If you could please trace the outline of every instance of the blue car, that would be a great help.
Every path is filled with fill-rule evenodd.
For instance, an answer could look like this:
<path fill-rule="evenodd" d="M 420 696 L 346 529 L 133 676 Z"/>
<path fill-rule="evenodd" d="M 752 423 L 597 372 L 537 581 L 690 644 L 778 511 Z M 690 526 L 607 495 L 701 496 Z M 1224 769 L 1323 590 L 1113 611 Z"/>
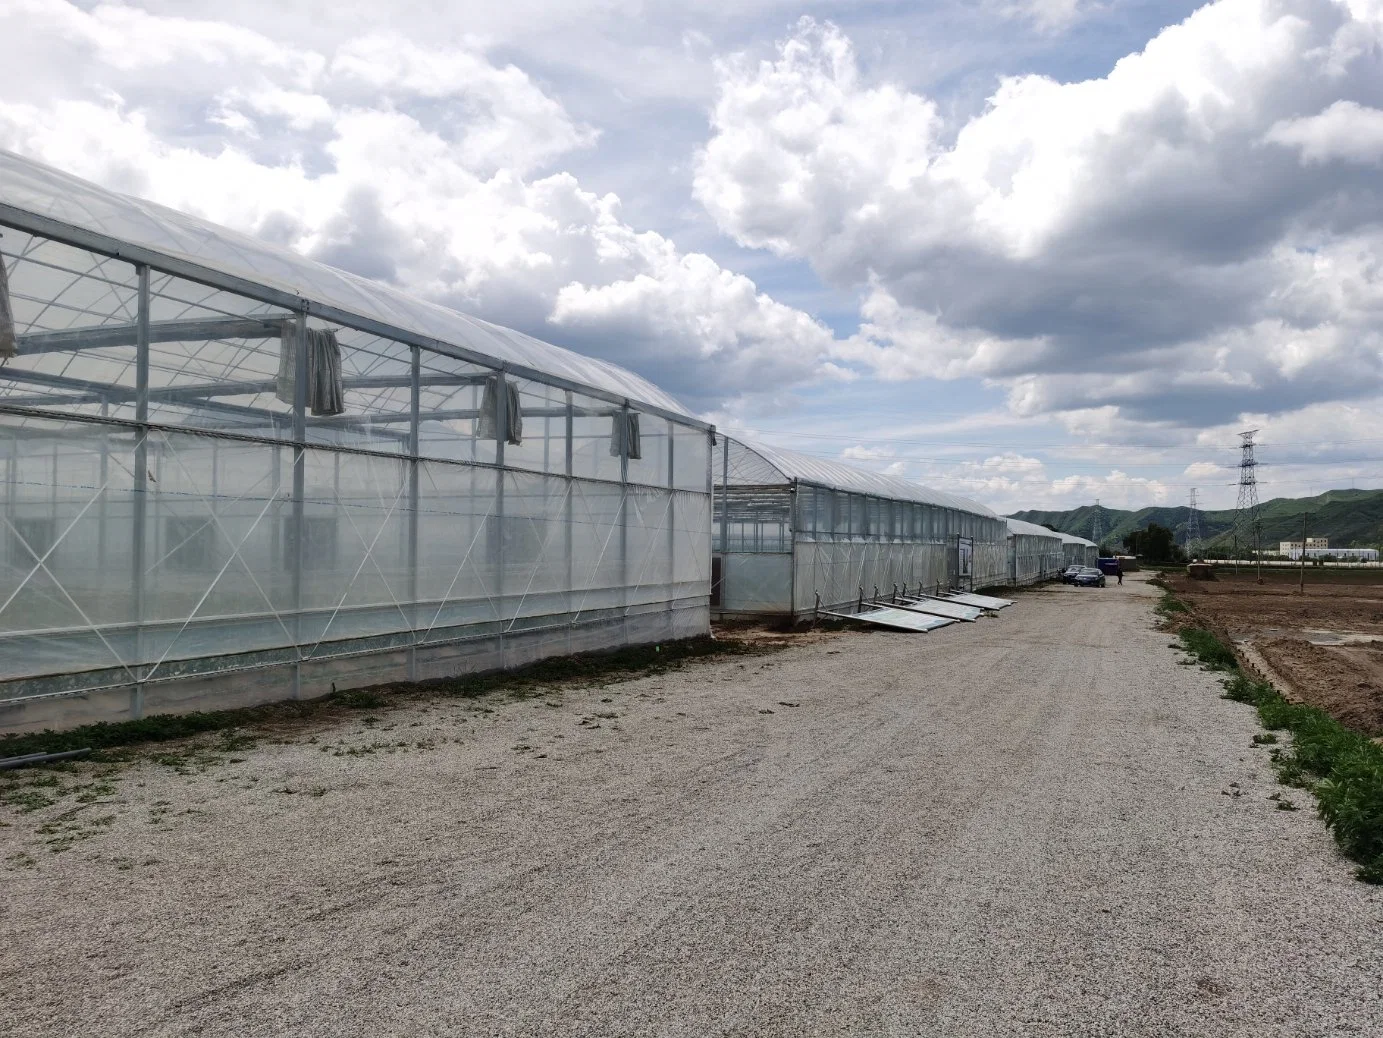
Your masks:
<path fill-rule="evenodd" d="M 1075 586 L 1098 587 L 1106 587 L 1106 576 L 1097 568 L 1084 567 L 1076 574 L 1072 582 Z"/>

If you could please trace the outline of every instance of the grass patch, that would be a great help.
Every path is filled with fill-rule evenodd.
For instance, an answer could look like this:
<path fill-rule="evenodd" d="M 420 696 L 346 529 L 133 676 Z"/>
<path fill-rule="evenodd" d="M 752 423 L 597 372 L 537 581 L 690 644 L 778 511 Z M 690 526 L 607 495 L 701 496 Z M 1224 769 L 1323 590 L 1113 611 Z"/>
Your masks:
<path fill-rule="evenodd" d="M 1271 732 L 1286 731 L 1292 735 L 1290 746 L 1273 746 L 1270 754 L 1280 782 L 1315 794 L 1319 813 L 1345 855 L 1358 864 L 1357 878 L 1370 883 L 1383 884 L 1383 748 L 1362 734 L 1349 729 L 1318 708 L 1288 701 L 1270 684 L 1240 672 L 1231 650 L 1209 631 L 1188 628 L 1179 633 L 1185 648 L 1208 667 L 1232 672 L 1225 680 L 1224 698 L 1256 707 L 1263 726 Z M 1277 741 L 1274 735 L 1255 736 L 1255 745 L 1271 745 Z M 1287 798 L 1278 798 L 1278 809 L 1288 811 L 1297 809 Z"/>
<path fill-rule="evenodd" d="M 751 655 L 776 651 L 782 645 L 700 637 L 656 645 L 634 646 L 607 653 L 592 653 L 542 660 L 520 669 L 417 683 L 338 691 L 315 700 L 271 704 L 258 707 L 156 716 L 131 721 L 98 723 L 65 730 L 0 736 L 0 757 L 92 747 L 95 759 L 102 760 L 102 752 L 185 739 L 211 732 L 223 732 L 223 745 L 212 749 L 232 750 L 253 744 L 253 735 L 243 731 L 337 713 L 343 709 L 386 710 L 404 700 L 440 696 L 458 696 L 475 699 L 503 692 L 520 699 L 541 695 L 555 686 L 625 680 L 674 670 L 691 661 L 729 655 Z M 176 768 L 187 765 L 187 754 L 174 754 L 165 763 Z"/>
<path fill-rule="evenodd" d="M 1232 651 L 1211 632 L 1205 629 L 1189 627 L 1178 632 L 1183 648 L 1207 669 L 1223 671 L 1237 670 L 1237 662 Z"/>
<path fill-rule="evenodd" d="M 1178 615 L 1188 614 L 1192 611 L 1190 607 L 1165 589 L 1162 598 L 1155 608 L 1156 612 L 1161 616 L 1168 619 Z"/>

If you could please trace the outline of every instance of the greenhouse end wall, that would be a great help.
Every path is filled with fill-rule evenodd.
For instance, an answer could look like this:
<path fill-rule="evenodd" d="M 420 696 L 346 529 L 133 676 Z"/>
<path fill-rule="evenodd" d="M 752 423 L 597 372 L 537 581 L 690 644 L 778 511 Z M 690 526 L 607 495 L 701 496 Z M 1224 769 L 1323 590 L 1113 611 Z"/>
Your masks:
<path fill-rule="evenodd" d="M 338 689 L 512 667 L 548 656 L 700 635 L 709 631 L 710 431 L 689 416 L 512 364 L 452 354 L 442 342 L 177 260 L 126 262 L 120 244 L 39 232 L 0 218 L 0 248 L 18 352 L 0 367 L 0 538 L 0 732 L 316 697 Z M 312 337 L 338 345 L 340 406 L 314 415 L 309 349 L 286 350 Z"/>

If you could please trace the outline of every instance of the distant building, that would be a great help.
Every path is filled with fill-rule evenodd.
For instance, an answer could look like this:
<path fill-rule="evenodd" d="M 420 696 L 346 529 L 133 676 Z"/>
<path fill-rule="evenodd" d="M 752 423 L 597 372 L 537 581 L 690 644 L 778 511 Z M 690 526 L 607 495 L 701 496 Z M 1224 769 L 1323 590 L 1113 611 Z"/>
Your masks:
<path fill-rule="evenodd" d="M 1379 550 L 1370 548 L 1330 548 L 1328 537 L 1307 537 L 1303 551 L 1303 542 L 1299 540 L 1280 542 L 1279 553 L 1293 560 L 1300 560 L 1304 554 L 1307 559 L 1327 557 L 1341 561 L 1366 562 L 1379 562 Z"/>
<path fill-rule="evenodd" d="M 1305 543 L 1305 547 L 1308 553 L 1315 549 L 1323 551 L 1329 549 L 1329 539 L 1324 537 L 1307 537 Z M 1280 553 L 1285 555 L 1294 552 L 1300 553 L 1303 547 L 1302 540 L 1280 541 Z"/>

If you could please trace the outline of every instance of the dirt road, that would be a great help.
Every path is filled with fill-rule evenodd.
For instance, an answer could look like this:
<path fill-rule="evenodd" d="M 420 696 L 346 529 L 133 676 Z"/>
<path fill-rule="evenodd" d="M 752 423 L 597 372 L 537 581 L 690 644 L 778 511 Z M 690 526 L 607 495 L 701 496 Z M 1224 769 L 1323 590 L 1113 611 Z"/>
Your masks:
<path fill-rule="evenodd" d="M 1152 624 L 1153 590 L 1132 579 L 1123 588 L 1033 591 L 1001 617 L 925 635 L 848 634 L 751 660 L 721 661 L 654 678 L 521 703 L 447 701 L 273 745 L 129 767 L 69 822 L 75 843 L 54 854 L 34 826 L 68 808 L 2 809 L 0 1033 L 22 1035 L 756 1035 L 1358 1035 L 1383 1033 L 1383 890 L 1356 882 L 1302 792 L 1289 792 L 1302 810 L 1282 811 L 1250 709 L 1219 699 L 1216 678 L 1186 665 Z"/>

